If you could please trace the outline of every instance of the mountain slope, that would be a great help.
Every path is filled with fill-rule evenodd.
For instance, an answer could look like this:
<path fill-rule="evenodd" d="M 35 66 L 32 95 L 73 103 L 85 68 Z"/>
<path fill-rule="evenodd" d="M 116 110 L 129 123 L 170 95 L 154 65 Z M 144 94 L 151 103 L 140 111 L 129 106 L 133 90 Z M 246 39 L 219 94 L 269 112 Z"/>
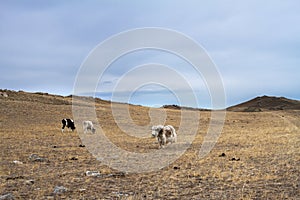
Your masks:
<path fill-rule="evenodd" d="M 257 97 L 248 101 L 242 103 L 228 108 L 227 109 L 227 110 L 232 111 L 253 112 L 265 111 L 272 110 L 300 110 L 300 101 L 297 100 L 293 100 L 283 97 L 263 96 L 259 97 Z"/>

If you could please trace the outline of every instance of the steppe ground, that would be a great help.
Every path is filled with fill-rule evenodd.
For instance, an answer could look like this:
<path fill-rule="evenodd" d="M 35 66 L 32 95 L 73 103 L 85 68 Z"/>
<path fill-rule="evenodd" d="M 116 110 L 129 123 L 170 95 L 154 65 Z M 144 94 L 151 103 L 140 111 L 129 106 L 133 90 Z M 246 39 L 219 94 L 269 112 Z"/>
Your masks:
<path fill-rule="evenodd" d="M 210 117 L 210 111 L 190 111 L 200 113 L 200 125 L 195 140 L 188 150 L 179 159 L 162 169 L 154 172 L 135 174 L 126 174 L 110 168 L 97 161 L 82 144 L 77 132 L 61 132 L 61 119 L 72 116 L 71 97 L 65 97 L 43 94 L 33 94 L 22 92 L 10 92 L 8 97 L 0 97 L 0 150 L 0 197 L 7 194 L 16 199 L 300 199 L 300 111 L 290 110 L 255 112 L 227 112 L 223 131 L 212 151 L 203 159 L 198 159 L 198 153 L 207 130 Z M 134 152 L 147 152 L 156 151 L 158 146 L 154 138 L 149 137 L 144 139 L 135 139 L 124 134 L 115 123 L 111 111 L 111 103 L 97 100 L 96 105 L 99 121 L 108 138 L 119 147 Z M 149 125 L 149 108 L 138 106 L 130 106 L 130 114 L 135 123 L 141 125 Z M 166 109 L 167 117 L 167 124 L 172 124 L 177 130 L 180 124 L 180 110 Z M 96 177 L 86 176 L 87 170 L 100 172 L 100 176 Z M 33 153 L 46 160 L 34 161 L 29 158 Z M 62 186 L 68 190 L 57 193 L 54 192 L 56 186 Z M 13 163 L 18 160 L 24 164 Z"/>

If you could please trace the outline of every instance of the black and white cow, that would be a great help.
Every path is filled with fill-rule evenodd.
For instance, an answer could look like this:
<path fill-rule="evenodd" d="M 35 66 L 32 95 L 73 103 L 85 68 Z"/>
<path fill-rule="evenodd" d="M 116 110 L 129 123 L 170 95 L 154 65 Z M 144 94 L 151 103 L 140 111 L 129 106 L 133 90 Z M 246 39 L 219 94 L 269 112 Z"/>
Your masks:
<path fill-rule="evenodd" d="M 71 119 L 63 119 L 62 122 L 62 132 L 64 132 L 64 128 L 66 127 L 69 128 L 73 131 L 76 129 L 74 121 Z"/>

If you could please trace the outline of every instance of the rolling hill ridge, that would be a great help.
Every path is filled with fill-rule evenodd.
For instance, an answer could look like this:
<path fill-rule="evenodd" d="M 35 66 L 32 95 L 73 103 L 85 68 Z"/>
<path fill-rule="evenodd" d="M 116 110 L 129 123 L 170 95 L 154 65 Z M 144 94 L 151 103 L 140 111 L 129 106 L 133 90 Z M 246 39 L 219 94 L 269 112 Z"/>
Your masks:
<path fill-rule="evenodd" d="M 242 112 L 256 112 L 276 110 L 300 110 L 300 100 L 294 100 L 283 97 L 268 96 L 264 95 L 265 96 L 260 96 L 252 99 L 248 101 L 226 108 L 227 111 Z M 58 105 L 72 105 L 72 95 L 66 96 L 57 95 L 39 92 L 31 93 L 30 92 L 6 90 L 0 89 L 0 94 L 1 92 L 0 98 L 6 98 L 11 100 L 20 101 L 41 102 L 39 103 Z M 209 109 L 197 108 L 188 107 L 184 107 L 177 105 L 163 105 L 161 108 L 178 110 L 183 109 L 188 110 L 209 111 Z M 94 100 L 99 103 L 112 103 L 109 101 L 103 100 L 99 98 L 87 97 L 76 97 L 85 100 Z"/>
<path fill-rule="evenodd" d="M 267 111 L 276 110 L 300 110 L 300 101 L 296 100 L 289 99 L 284 97 L 264 96 L 261 96 L 250 100 L 237 105 L 233 106 L 227 108 L 228 111 L 233 111 L 254 112 Z"/>

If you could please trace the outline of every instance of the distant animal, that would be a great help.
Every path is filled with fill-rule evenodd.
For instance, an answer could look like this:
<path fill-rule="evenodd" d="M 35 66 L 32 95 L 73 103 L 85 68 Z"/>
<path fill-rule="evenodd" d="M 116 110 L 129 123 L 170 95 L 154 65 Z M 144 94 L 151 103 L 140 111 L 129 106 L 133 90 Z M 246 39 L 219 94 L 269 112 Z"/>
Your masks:
<path fill-rule="evenodd" d="M 166 144 L 171 143 L 171 144 L 177 142 L 177 135 L 175 130 L 173 126 L 171 125 L 164 126 L 162 125 L 158 125 L 156 126 L 152 126 L 152 136 L 157 138 L 159 145 L 160 148 L 163 148 Z"/>
<path fill-rule="evenodd" d="M 72 130 L 73 131 L 76 129 L 74 121 L 71 119 L 62 119 L 62 132 L 64 132 L 64 128 L 67 127 L 67 128 Z"/>
<path fill-rule="evenodd" d="M 93 133 L 95 133 L 96 129 L 94 127 L 92 122 L 90 121 L 83 121 L 83 127 L 84 133 L 88 133 L 86 132 L 91 131 Z"/>
<path fill-rule="evenodd" d="M 8 94 L 5 92 L 0 92 L 0 96 L 7 97 L 8 97 Z"/>

